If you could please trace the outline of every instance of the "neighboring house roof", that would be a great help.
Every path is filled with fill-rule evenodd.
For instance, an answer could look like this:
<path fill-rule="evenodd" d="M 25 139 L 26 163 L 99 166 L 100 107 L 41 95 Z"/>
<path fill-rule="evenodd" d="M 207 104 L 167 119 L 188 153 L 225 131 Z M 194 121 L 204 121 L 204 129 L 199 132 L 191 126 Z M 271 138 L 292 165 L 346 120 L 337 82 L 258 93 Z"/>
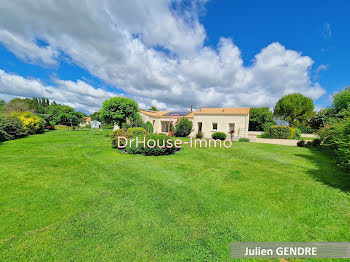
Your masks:
<path fill-rule="evenodd" d="M 91 122 L 91 117 L 83 117 L 84 121 L 87 122 Z"/>
<path fill-rule="evenodd" d="M 180 116 L 185 116 L 188 118 L 193 118 L 195 114 L 198 115 L 245 115 L 249 114 L 250 108 L 202 108 L 200 109 L 192 112 L 174 111 L 159 111 L 143 110 L 139 110 L 144 114 L 149 116 L 158 117 L 165 117 L 170 116 L 173 114 L 177 114 Z"/>
<path fill-rule="evenodd" d="M 160 117 L 164 116 L 166 114 L 170 112 L 168 111 L 158 111 L 144 110 L 140 110 L 141 112 L 142 113 L 149 116 Z"/>
<path fill-rule="evenodd" d="M 194 112 L 194 114 L 211 114 L 215 115 L 219 114 L 228 115 L 244 115 L 249 114 L 250 108 L 202 108 L 199 110 Z"/>
<path fill-rule="evenodd" d="M 166 116 L 170 116 L 174 114 L 181 116 L 186 116 L 192 112 L 186 111 L 173 111 L 169 112 L 163 115 Z"/>

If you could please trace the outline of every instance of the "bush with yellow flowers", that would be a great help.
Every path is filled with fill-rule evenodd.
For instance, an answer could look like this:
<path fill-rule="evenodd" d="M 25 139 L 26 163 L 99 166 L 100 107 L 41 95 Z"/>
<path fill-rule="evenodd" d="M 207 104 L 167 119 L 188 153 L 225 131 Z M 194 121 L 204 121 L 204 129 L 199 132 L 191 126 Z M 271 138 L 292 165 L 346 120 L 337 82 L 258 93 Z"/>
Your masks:
<path fill-rule="evenodd" d="M 37 116 L 30 112 L 16 112 L 12 114 L 14 116 L 21 120 L 24 129 L 27 134 L 32 134 L 43 133 L 45 128 L 45 121 L 41 118 L 38 116 Z"/>

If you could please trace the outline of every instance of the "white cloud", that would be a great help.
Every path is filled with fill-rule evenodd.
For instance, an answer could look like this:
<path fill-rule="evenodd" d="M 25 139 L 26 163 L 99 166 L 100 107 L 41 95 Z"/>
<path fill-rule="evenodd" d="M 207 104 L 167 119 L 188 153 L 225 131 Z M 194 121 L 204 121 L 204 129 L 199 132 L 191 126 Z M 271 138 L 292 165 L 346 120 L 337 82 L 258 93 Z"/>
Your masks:
<path fill-rule="evenodd" d="M 45 85 L 40 81 L 36 79 L 28 79 L 14 74 L 10 74 L 0 69 L 0 97 L 6 100 L 12 99 L 14 97 L 46 97 L 59 103 L 71 106 L 76 109 L 91 113 L 98 110 L 104 99 L 119 95 L 118 94 L 105 91 L 101 89 L 96 89 L 84 82 L 79 80 L 76 82 L 55 79 L 56 85 L 54 86 Z"/>
<path fill-rule="evenodd" d="M 24 36 L 14 33 L 8 31 L 0 28 L 0 40 L 4 45 L 8 49 L 17 55 L 17 56 L 25 61 L 32 63 L 39 63 L 49 65 L 53 65 L 57 63 L 55 59 L 58 55 L 58 51 L 51 46 L 43 47 L 38 47 L 34 40 L 29 40 Z"/>
<path fill-rule="evenodd" d="M 59 63 L 58 54 L 62 52 L 71 57 L 72 61 L 112 86 L 122 89 L 145 107 L 156 105 L 160 108 L 180 108 L 194 106 L 271 106 L 283 95 L 294 92 L 301 92 L 316 99 L 326 92 L 319 84 L 310 80 L 310 72 L 313 62 L 311 58 L 295 51 L 287 49 L 276 42 L 264 48 L 255 57 L 254 65 L 248 67 L 244 67 L 239 48 L 230 39 L 221 38 L 216 48 L 204 47 L 206 33 L 198 18 L 198 10 L 204 1 L 194 1 L 191 6 L 183 8 L 182 1 L 158 0 L 144 2 L 140 0 L 128 1 L 44 1 L 39 4 L 32 1 L 14 1 L 3 1 L 0 5 L 0 32 L 8 37 L 0 37 L 0 41 L 20 58 L 28 61 L 49 64 Z M 91 107 L 96 107 L 94 95 L 99 91 L 81 81 L 75 82 L 57 80 L 56 87 L 75 95 L 84 95 L 84 106 L 91 102 Z M 34 39 L 41 39 L 49 44 L 45 47 L 38 47 Z M 72 96 L 67 96 L 66 101 L 78 106 L 79 102 Z M 169 7 L 174 4 L 179 7 L 175 10 Z M 11 35 L 15 40 L 9 40 Z"/>

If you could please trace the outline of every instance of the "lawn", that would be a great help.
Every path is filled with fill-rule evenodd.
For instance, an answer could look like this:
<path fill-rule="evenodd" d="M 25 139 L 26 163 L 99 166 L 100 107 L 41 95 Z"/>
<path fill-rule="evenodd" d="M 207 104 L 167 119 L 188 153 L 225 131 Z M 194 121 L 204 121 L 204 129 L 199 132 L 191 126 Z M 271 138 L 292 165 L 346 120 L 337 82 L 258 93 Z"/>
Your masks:
<path fill-rule="evenodd" d="M 301 137 L 301 138 L 297 140 L 313 140 L 316 138 L 312 137 Z M 257 135 L 257 138 L 267 138 L 263 136 L 265 135 Z"/>
<path fill-rule="evenodd" d="M 312 149 L 265 144 L 235 142 L 231 149 L 200 149 L 185 147 L 177 154 L 169 156 L 151 157 L 125 154 L 111 148 L 109 138 L 84 131 L 62 131 L 50 132 L 0 144 L 0 261 L 135 261 L 213 261 L 237 261 L 229 258 L 229 247 L 231 241 L 350 241 L 350 191 L 349 175 L 333 164 L 333 160 L 323 153 Z"/>

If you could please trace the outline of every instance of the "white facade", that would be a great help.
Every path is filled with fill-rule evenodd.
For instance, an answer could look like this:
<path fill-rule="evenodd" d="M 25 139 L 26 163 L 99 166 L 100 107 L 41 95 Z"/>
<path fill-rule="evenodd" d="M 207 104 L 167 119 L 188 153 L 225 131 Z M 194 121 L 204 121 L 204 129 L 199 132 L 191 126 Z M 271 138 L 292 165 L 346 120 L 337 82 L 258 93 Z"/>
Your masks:
<path fill-rule="evenodd" d="M 211 135 L 216 132 L 224 132 L 229 139 L 231 136 L 230 130 L 234 130 L 233 138 L 248 138 L 249 114 L 249 108 L 227 108 L 223 109 L 219 108 L 212 108 L 208 109 L 204 108 L 202 109 L 188 114 L 188 115 L 179 117 L 185 117 L 193 122 L 193 129 L 190 135 L 191 137 L 195 137 L 198 131 L 202 131 L 204 138 L 211 138 Z M 140 114 L 144 122 L 148 121 L 153 125 L 154 133 L 168 133 L 170 128 L 169 115 L 172 112 L 164 111 L 163 112 L 155 111 L 141 110 Z M 169 114 L 166 117 L 165 114 Z"/>
<path fill-rule="evenodd" d="M 91 128 L 101 128 L 101 122 L 97 121 L 98 120 L 94 120 L 92 121 L 91 122 Z"/>
<path fill-rule="evenodd" d="M 193 124 L 193 130 L 190 136 L 195 137 L 197 133 L 200 129 L 202 127 L 203 138 L 211 138 L 211 135 L 216 132 L 222 132 L 226 134 L 228 139 L 232 136 L 230 130 L 234 130 L 233 137 L 236 138 L 248 138 L 249 115 L 206 115 L 195 115 L 192 120 Z"/>

